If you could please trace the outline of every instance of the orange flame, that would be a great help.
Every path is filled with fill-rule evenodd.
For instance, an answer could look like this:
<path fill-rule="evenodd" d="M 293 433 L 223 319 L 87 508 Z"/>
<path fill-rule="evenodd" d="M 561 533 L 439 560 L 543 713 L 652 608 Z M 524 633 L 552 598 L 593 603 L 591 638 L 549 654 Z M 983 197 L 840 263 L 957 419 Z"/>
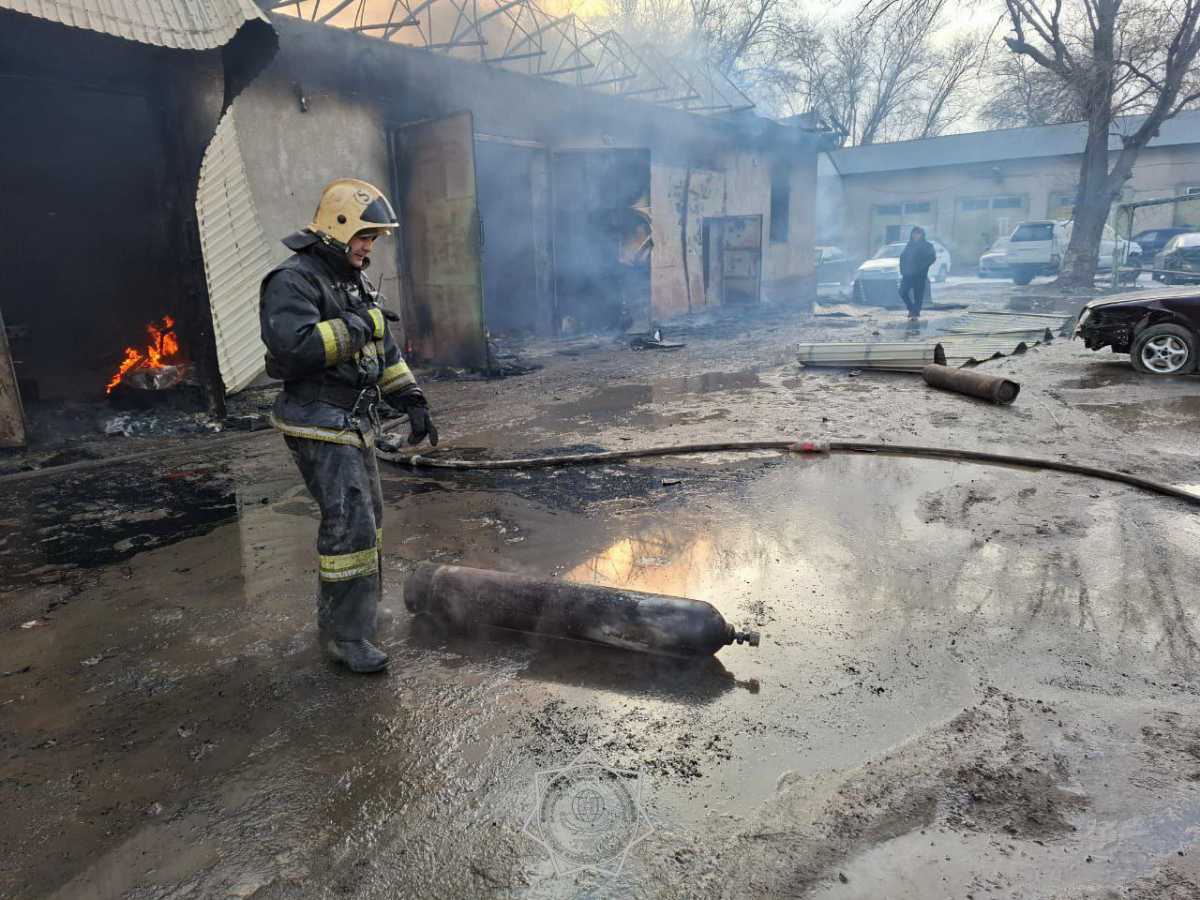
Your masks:
<path fill-rule="evenodd" d="M 116 372 L 106 387 L 106 394 L 110 394 L 128 372 L 137 368 L 157 368 L 177 362 L 174 358 L 179 352 L 180 347 L 177 336 L 174 331 L 175 321 L 171 316 L 164 316 L 161 325 L 149 323 L 146 327 L 151 342 L 143 349 L 126 347 L 125 355 Z"/>

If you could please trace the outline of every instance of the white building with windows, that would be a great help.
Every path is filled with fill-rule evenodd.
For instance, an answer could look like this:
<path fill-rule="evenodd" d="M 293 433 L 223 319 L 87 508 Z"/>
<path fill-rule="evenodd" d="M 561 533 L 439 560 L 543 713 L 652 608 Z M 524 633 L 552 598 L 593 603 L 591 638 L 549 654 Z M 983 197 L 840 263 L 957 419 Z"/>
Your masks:
<path fill-rule="evenodd" d="M 818 187 L 818 243 L 838 244 L 854 255 L 867 256 L 886 243 L 905 239 L 912 225 L 920 225 L 951 250 L 957 270 L 970 270 L 998 237 L 1007 236 L 1022 220 L 1071 219 L 1086 127 L 1081 123 L 942 136 L 937 138 L 840 149 L 820 156 Z M 1200 193 L 1200 111 L 1189 111 L 1164 124 L 1158 139 L 1142 152 L 1123 197 L 1125 201 Z M 1138 228 L 1200 224 L 1199 201 L 1139 212 Z M 1135 118 L 1121 122 L 1121 132 L 1132 131 L 1139 121 Z M 1120 150 L 1120 136 L 1114 135 L 1110 146 L 1114 154 Z"/>

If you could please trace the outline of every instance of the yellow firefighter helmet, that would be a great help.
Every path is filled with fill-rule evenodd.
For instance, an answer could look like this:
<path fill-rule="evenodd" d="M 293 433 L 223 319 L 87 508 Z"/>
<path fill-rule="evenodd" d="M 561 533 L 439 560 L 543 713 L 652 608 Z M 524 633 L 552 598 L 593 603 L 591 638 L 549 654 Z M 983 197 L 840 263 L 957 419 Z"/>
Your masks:
<path fill-rule="evenodd" d="M 394 210 L 382 192 L 371 184 L 357 179 L 344 178 L 332 181 L 323 190 L 319 204 L 308 229 L 324 239 L 345 247 L 353 237 L 365 231 L 374 231 L 389 233 L 399 226 Z"/>

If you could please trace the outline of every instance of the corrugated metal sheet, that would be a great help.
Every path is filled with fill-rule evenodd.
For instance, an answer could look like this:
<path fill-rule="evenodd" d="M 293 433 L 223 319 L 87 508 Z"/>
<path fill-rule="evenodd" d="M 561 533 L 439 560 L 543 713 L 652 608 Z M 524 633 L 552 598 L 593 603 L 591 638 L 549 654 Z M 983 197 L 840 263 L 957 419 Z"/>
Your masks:
<path fill-rule="evenodd" d="M 982 311 L 968 313 L 952 322 L 945 330 L 948 334 L 966 334 L 1027 335 L 1036 340 L 1040 340 L 1048 329 L 1052 334 L 1062 334 L 1068 322 L 1072 317 L 1065 315 L 1025 313 L 986 312 Z"/>
<path fill-rule="evenodd" d="M 202 165 L 196 205 L 220 371 L 226 391 L 232 394 L 244 388 L 263 372 L 265 348 L 261 341 L 258 310 L 260 281 L 273 265 L 272 255 L 257 216 L 237 138 L 234 110 L 230 108 L 222 119 L 206 152 Z"/>
<path fill-rule="evenodd" d="M 799 360 L 806 366 L 917 372 L 929 364 L 937 362 L 956 367 L 974 365 L 1004 356 L 1020 354 L 1041 343 L 1040 337 L 1024 340 L 1012 335 L 967 334 L 941 336 L 936 341 L 888 342 L 851 342 L 803 344 L 798 347 Z"/>
<path fill-rule="evenodd" d="M 799 361 L 807 366 L 822 367 L 883 369 L 897 371 L 920 371 L 925 365 L 946 361 L 940 343 L 902 342 L 830 342 L 822 343 L 801 344 L 798 348 Z"/>
<path fill-rule="evenodd" d="M 940 339 L 946 356 L 946 364 L 952 366 L 972 365 L 1001 357 L 1020 354 L 1041 343 L 1041 334 L 1024 340 L 1018 335 L 1000 335 L 972 334 L 965 335 L 944 336 Z"/>
<path fill-rule="evenodd" d="M 0 7 L 43 19 L 155 46 L 191 50 L 217 49 L 229 42 L 246 21 L 268 19 L 252 0 L 0 0 Z"/>

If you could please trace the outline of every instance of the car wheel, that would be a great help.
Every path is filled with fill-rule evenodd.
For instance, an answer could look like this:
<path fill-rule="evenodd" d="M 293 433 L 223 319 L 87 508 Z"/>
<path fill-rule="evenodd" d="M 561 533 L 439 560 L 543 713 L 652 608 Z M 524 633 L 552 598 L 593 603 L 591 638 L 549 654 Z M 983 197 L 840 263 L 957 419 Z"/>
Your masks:
<path fill-rule="evenodd" d="M 1131 361 L 1134 368 L 1141 373 L 1156 375 L 1176 375 L 1191 372 L 1195 367 L 1197 342 L 1195 334 L 1188 329 L 1178 325 L 1164 323 L 1147 327 L 1136 335 L 1131 348 Z"/>
<path fill-rule="evenodd" d="M 1012 278 L 1014 284 L 1023 286 L 1030 284 L 1034 277 L 1032 271 L 1026 270 L 1014 270 Z"/>

